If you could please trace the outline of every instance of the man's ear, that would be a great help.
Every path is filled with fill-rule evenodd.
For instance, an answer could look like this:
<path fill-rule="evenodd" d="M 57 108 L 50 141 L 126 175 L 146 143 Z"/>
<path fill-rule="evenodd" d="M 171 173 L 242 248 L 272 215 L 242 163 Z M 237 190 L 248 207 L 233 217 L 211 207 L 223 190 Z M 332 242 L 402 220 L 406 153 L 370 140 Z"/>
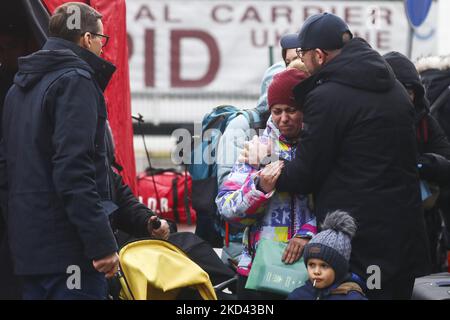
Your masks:
<path fill-rule="evenodd" d="M 321 65 L 323 65 L 326 61 L 326 55 L 324 51 L 320 49 L 314 49 L 315 53 L 317 53 L 316 58 L 317 56 L 317 62 Z"/>
<path fill-rule="evenodd" d="M 80 37 L 80 40 L 79 45 L 84 48 L 87 49 L 89 49 L 91 45 L 91 34 L 87 32 Z"/>

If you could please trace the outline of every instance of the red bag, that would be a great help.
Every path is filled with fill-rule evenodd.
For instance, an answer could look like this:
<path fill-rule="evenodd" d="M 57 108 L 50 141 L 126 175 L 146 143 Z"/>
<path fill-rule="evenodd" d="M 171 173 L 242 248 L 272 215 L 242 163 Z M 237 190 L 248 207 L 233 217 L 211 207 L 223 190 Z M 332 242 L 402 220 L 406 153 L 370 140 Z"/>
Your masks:
<path fill-rule="evenodd" d="M 192 206 L 191 198 L 192 180 L 188 172 L 180 173 L 172 169 L 151 169 L 138 175 L 137 186 L 138 197 L 140 201 L 156 213 L 160 217 L 174 221 L 177 223 L 183 223 L 192 224 L 196 222 L 196 213 Z"/>

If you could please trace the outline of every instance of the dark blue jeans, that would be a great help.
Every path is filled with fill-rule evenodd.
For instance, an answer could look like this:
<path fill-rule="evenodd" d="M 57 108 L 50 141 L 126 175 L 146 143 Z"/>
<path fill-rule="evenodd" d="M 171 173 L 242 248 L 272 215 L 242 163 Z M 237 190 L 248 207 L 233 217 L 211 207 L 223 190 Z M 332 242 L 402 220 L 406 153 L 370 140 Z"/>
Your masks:
<path fill-rule="evenodd" d="M 23 276 L 23 299 L 26 300 L 105 300 L 107 297 L 108 286 L 107 288 L 107 281 L 103 273 L 95 272 L 81 272 L 80 283 L 80 288 L 69 289 L 67 282 L 68 278 L 72 275 L 68 274 L 56 274 L 29 276 Z"/>

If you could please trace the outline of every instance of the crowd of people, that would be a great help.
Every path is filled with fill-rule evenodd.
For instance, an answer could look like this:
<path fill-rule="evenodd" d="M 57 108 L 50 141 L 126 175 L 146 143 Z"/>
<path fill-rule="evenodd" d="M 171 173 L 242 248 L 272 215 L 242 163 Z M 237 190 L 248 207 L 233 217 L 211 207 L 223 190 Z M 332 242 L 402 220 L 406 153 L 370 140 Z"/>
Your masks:
<path fill-rule="evenodd" d="M 283 60 L 269 68 L 264 76 L 257 109 L 266 124 L 261 136 L 253 137 L 246 117 L 238 116 L 228 126 L 218 148 L 218 191 L 216 202 L 218 213 L 233 227 L 234 237 L 222 252 L 236 262 L 238 278 L 236 292 L 238 299 L 352 299 L 410 299 L 415 278 L 444 270 L 446 249 L 443 236 L 450 225 L 450 173 L 449 112 L 450 64 L 441 59 L 424 59 L 416 65 L 397 51 L 380 56 L 365 40 L 354 36 L 346 23 L 333 13 L 310 15 L 297 33 L 283 36 L 281 42 Z M 114 144 L 108 123 L 103 93 L 116 67 L 100 57 L 108 38 L 103 32 L 102 14 L 82 3 L 66 3 L 56 9 L 50 19 L 49 38 L 42 49 L 19 59 L 14 79 L 3 103 L 0 151 L 1 251 L 0 298 L 49 299 L 105 299 L 108 294 L 107 278 L 115 277 L 118 266 L 119 231 L 135 237 L 150 237 L 167 240 L 177 227 L 161 219 L 139 202 L 114 168 Z M 248 289 L 247 282 L 262 238 L 283 243 L 282 261 L 289 266 L 303 259 L 309 277 L 303 285 L 287 294 Z M 67 286 L 68 268 L 74 264 L 81 269 L 81 287 L 75 291 Z M 80 28 L 69 28 L 70 6 L 77 6 L 81 12 Z M 380 270 L 378 286 L 367 286 L 373 265 Z M 230 161 L 220 161 L 226 154 L 239 154 Z"/>
<path fill-rule="evenodd" d="M 345 22 L 334 14 L 324 13 L 308 17 L 298 33 L 286 35 L 281 40 L 282 49 L 296 48 L 297 58 L 306 66 L 306 72 L 286 70 L 275 75 L 267 91 L 268 110 L 270 115 L 264 135 L 243 146 L 239 160 L 225 178 L 221 174 L 217 202 L 218 210 L 224 219 L 245 229 L 242 254 L 237 256 L 240 284 L 237 297 L 245 298 L 257 293 L 244 290 L 258 241 L 265 238 L 288 243 L 283 259 L 288 263 L 299 259 L 303 251 L 310 278 L 304 289 L 291 294 L 289 298 L 323 298 L 342 285 L 356 289 L 356 298 L 381 299 L 409 299 L 412 294 L 415 278 L 434 272 L 445 271 L 446 251 L 444 219 L 448 219 L 446 188 L 449 180 L 448 137 L 440 127 L 440 122 L 446 122 L 444 107 L 431 113 L 436 96 L 429 101 L 426 97 L 432 86 L 423 87 L 427 77 L 425 72 L 420 76 L 413 63 L 400 53 L 392 52 L 382 56 L 361 38 L 354 37 Z M 337 238 L 325 242 L 334 254 L 321 253 L 316 254 L 326 268 L 334 270 L 333 280 L 326 286 L 311 287 L 315 277 L 308 261 L 307 246 L 315 242 L 316 226 L 351 238 L 351 255 L 348 247 L 342 252 Z M 332 227 L 337 223 L 326 223 L 328 213 L 343 210 L 342 220 L 352 218 L 358 229 L 347 232 Z M 379 268 L 381 274 L 379 287 L 373 288 L 365 285 L 373 266 Z M 348 262 L 345 272 L 336 272 L 335 256 L 340 256 L 341 266 Z M 264 165 L 263 160 L 274 153 L 281 160 Z M 433 70 L 443 79 L 448 79 L 448 72 Z M 448 80 L 439 92 L 448 91 Z M 296 203 L 296 196 L 305 201 Z M 310 195 L 311 205 L 306 204 Z M 300 232 L 305 228 L 310 232 Z"/>

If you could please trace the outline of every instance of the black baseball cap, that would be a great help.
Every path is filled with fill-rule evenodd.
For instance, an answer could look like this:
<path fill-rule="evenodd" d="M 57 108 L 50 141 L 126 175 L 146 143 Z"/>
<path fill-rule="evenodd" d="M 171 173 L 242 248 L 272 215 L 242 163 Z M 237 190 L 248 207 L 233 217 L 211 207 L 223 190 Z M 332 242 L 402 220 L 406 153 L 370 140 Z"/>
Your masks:
<path fill-rule="evenodd" d="M 280 41 L 281 47 L 285 49 L 297 48 L 306 49 L 313 49 L 318 48 L 326 50 L 331 50 L 343 48 L 344 44 L 342 39 L 342 35 L 347 32 L 352 38 L 353 36 L 349 29 L 348 25 L 339 17 L 333 14 L 324 12 L 326 13 L 318 14 L 311 16 L 305 20 L 299 32 L 294 34 L 288 34 L 282 37 Z"/>

